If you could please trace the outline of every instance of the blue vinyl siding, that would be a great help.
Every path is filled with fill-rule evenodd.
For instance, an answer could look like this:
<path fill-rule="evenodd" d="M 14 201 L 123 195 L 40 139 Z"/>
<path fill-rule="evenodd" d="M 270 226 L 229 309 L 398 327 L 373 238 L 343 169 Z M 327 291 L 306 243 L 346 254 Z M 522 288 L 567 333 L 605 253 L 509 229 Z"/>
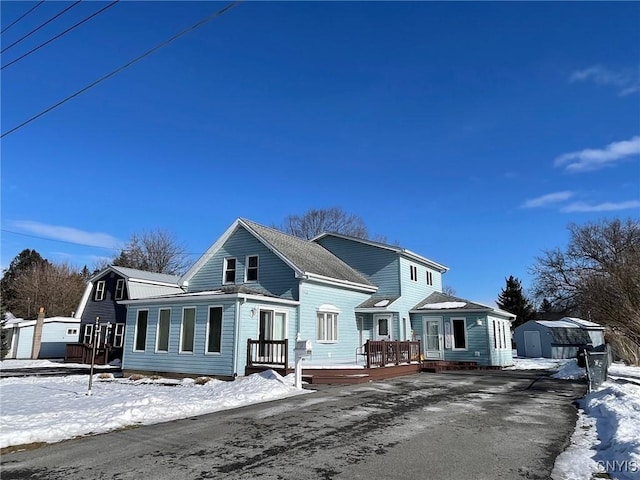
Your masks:
<path fill-rule="evenodd" d="M 428 285 L 426 278 L 427 267 L 418 263 L 405 258 L 400 258 L 400 285 L 402 297 L 400 300 L 406 305 L 408 309 L 413 307 L 432 293 L 442 291 L 442 282 L 440 273 L 433 270 L 428 270 L 432 273 L 433 285 Z M 411 280 L 410 273 L 410 266 L 417 266 L 417 281 Z"/>
<path fill-rule="evenodd" d="M 400 294 L 399 277 L 398 271 L 399 267 L 399 259 L 397 253 L 381 248 L 342 238 L 330 236 L 326 236 L 316 241 L 321 245 L 353 268 L 363 274 L 374 284 L 378 287 L 377 295 L 386 295 L 391 296 Z"/>
<path fill-rule="evenodd" d="M 223 277 L 224 259 L 230 257 L 236 258 L 236 285 L 245 284 L 250 288 L 263 292 L 289 299 L 297 299 L 298 294 L 297 289 L 298 282 L 292 269 L 262 243 L 242 227 L 238 227 L 231 235 L 218 251 L 194 274 L 189 283 L 188 290 L 192 292 L 218 289 L 223 286 Z M 258 276 L 258 281 L 245 283 L 245 265 L 248 255 L 258 255 L 259 259 Z"/>
<path fill-rule="evenodd" d="M 496 348 L 493 335 L 493 321 L 502 321 L 508 332 L 510 321 L 496 317 L 489 317 L 484 313 L 465 312 L 461 313 L 452 313 L 434 310 L 430 312 L 411 314 L 411 326 L 414 332 L 415 338 L 419 340 L 424 344 L 423 331 L 423 317 L 440 317 L 443 321 L 443 336 L 447 330 L 446 324 L 449 324 L 450 333 L 450 346 L 447 348 L 443 337 L 444 356 L 442 360 L 453 361 L 471 361 L 476 362 L 480 365 L 503 366 L 513 365 L 512 352 L 509 339 L 504 348 Z M 464 318 L 466 322 L 467 348 L 463 350 L 453 350 L 453 327 L 450 320 Z"/>
<path fill-rule="evenodd" d="M 257 340 L 259 336 L 259 314 L 260 310 L 269 310 L 275 312 L 284 312 L 287 316 L 287 338 L 289 342 L 288 354 L 289 358 L 289 364 L 293 367 L 294 357 L 295 340 L 298 330 L 298 306 L 279 304 L 276 299 L 270 300 L 266 299 L 262 302 L 254 301 L 248 301 L 240 305 L 240 315 L 238 353 L 238 375 L 244 375 L 246 364 L 246 357 L 247 341 L 250 339 Z"/>
<path fill-rule="evenodd" d="M 476 362 L 480 365 L 489 365 L 489 360 L 490 346 L 489 342 L 486 316 L 480 314 L 466 313 L 464 314 L 449 314 L 443 315 L 444 325 L 444 332 L 448 330 L 446 324 L 449 323 L 451 334 L 451 348 L 445 348 L 444 360 L 451 361 L 472 361 Z M 452 319 L 458 319 L 463 317 L 466 321 L 466 349 L 462 350 L 453 350 L 454 343 Z M 476 324 L 478 320 L 482 321 L 481 325 Z"/>
<path fill-rule="evenodd" d="M 513 365 L 513 355 L 511 331 L 511 322 L 502 318 L 491 316 L 487 316 L 487 333 L 489 338 L 490 352 L 490 359 L 491 365 L 500 366 L 509 366 Z M 497 322 L 501 322 L 503 327 L 506 331 L 507 340 L 505 346 L 501 348 L 495 343 L 494 329 Z"/>
<path fill-rule="evenodd" d="M 300 313 L 300 331 L 302 340 L 311 340 L 313 344 L 313 354 L 311 360 L 306 362 L 306 365 L 327 365 L 332 363 L 349 362 L 355 362 L 355 354 L 359 341 L 359 334 L 356 315 L 354 311 L 355 307 L 368 298 L 368 294 L 313 282 L 301 282 L 300 293 L 301 298 Z M 317 319 L 318 307 L 325 304 L 334 305 L 340 312 L 338 318 L 338 340 L 334 343 L 327 343 L 319 342 L 317 336 Z"/>
<path fill-rule="evenodd" d="M 226 299 L 222 301 L 203 301 L 178 304 L 160 304 L 130 305 L 128 310 L 124 349 L 123 369 L 140 371 L 180 373 L 198 375 L 212 375 L 229 376 L 233 375 L 234 342 L 235 334 L 235 300 Z M 223 313 L 221 347 L 221 354 L 205 354 L 209 306 L 223 306 Z M 183 307 L 196 307 L 194 344 L 194 353 L 179 353 L 181 327 Z M 161 308 L 170 308 L 169 352 L 155 352 L 159 312 Z M 149 310 L 145 352 L 133 351 L 137 312 L 145 309 Z"/>
<path fill-rule="evenodd" d="M 227 298 L 221 301 L 203 301 L 153 305 L 130 305 L 127 320 L 127 326 L 124 351 L 123 369 L 148 372 L 165 372 L 195 375 L 242 376 L 245 372 L 247 339 L 258 339 L 259 313 L 261 309 L 287 313 L 287 337 L 289 341 L 289 357 L 293 360 L 294 341 L 298 326 L 298 306 L 280 304 L 276 298 L 262 301 L 245 301 L 234 298 Z M 223 307 L 221 353 L 206 353 L 208 313 L 211 306 Z M 194 348 L 193 353 L 179 353 L 181 321 L 184 307 L 196 307 L 196 316 Z M 155 352 L 159 309 L 171 308 L 168 352 Z M 142 352 L 133 351 L 135 328 L 138 310 L 149 310 L 146 346 L 146 350 Z M 236 309 L 239 313 L 238 336 L 236 340 Z"/>

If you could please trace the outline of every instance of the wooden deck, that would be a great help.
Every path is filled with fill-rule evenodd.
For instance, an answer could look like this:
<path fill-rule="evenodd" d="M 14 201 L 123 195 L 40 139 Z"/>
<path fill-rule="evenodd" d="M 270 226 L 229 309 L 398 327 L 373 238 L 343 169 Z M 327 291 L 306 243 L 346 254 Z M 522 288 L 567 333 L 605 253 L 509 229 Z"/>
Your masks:
<path fill-rule="evenodd" d="M 421 363 L 417 362 L 409 364 L 385 367 L 359 368 L 354 365 L 354 368 L 319 368 L 307 367 L 303 368 L 302 376 L 304 381 L 311 384 L 334 384 L 339 385 L 367 383 L 371 381 L 381 380 L 418 373 L 423 369 Z M 260 366 L 256 365 L 251 367 L 247 367 L 245 371 L 246 375 L 272 369 L 276 371 L 283 376 L 294 372 L 294 368 L 277 368 L 266 366 Z"/>
<path fill-rule="evenodd" d="M 499 369 L 501 367 L 488 367 L 480 366 L 475 362 L 461 362 L 434 360 L 420 360 L 420 342 L 398 341 L 367 341 L 362 351 L 358 351 L 352 368 L 348 365 L 336 365 L 334 369 L 330 366 L 325 367 L 303 366 L 303 380 L 311 384 L 357 384 L 386 379 L 423 372 L 435 373 L 454 370 Z M 288 348 L 288 340 L 269 340 L 263 341 L 249 340 L 247 344 L 247 362 L 245 370 L 245 376 L 267 370 L 273 370 L 284 376 L 295 371 L 289 364 L 287 352 Z M 359 356 L 364 356 L 365 366 L 361 367 L 357 365 Z"/>

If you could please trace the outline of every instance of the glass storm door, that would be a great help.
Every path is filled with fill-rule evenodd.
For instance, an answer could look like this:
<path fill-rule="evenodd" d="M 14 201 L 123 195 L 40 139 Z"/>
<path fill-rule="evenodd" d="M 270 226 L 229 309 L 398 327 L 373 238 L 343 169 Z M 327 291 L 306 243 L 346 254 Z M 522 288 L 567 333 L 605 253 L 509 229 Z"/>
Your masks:
<path fill-rule="evenodd" d="M 424 326 L 423 324 L 425 358 L 438 360 L 443 358 L 442 354 L 443 348 L 442 319 L 440 318 L 424 318 Z"/>
<path fill-rule="evenodd" d="M 282 340 L 286 339 L 286 314 L 283 312 L 275 312 L 268 310 L 261 310 L 259 322 L 259 356 L 263 357 L 275 355 L 278 356 L 283 353 L 280 345 L 268 345 L 262 342 L 269 340 Z"/>

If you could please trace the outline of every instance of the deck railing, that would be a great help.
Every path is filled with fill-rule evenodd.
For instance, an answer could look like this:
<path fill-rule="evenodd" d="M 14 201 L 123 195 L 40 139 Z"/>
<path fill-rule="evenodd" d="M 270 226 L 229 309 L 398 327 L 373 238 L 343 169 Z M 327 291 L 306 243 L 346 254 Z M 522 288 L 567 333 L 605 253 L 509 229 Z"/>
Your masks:
<path fill-rule="evenodd" d="M 66 344 L 64 361 L 67 363 L 75 363 L 90 364 L 92 360 L 93 350 L 93 345 L 79 343 L 77 344 Z M 111 349 L 109 345 L 102 344 L 96 348 L 95 364 L 106 364 L 108 361 Z"/>
<path fill-rule="evenodd" d="M 288 340 L 258 340 L 248 339 L 247 346 L 247 367 L 256 366 L 270 365 L 288 368 Z"/>
<path fill-rule="evenodd" d="M 367 362 L 367 368 L 378 367 L 408 363 L 420 360 L 420 341 L 377 341 L 369 340 L 365 343 L 364 352 Z"/>

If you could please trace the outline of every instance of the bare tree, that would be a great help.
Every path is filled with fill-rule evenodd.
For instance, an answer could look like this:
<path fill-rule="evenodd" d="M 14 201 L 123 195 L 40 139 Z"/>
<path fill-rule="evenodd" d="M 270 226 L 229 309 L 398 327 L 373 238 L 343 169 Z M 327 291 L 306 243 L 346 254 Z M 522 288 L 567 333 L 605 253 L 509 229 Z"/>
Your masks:
<path fill-rule="evenodd" d="M 310 239 L 322 233 L 327 232 L 341 233 L 359 238 L 368 238 L 368 230 L 363 219 L 355 214 L 349 214 L 340 208 L 336 207 L 325 209 L 311 209 L 301 215 L 288 215 L 285 219 L 283 225 L 277 228 L 285 232 L 298 237 L 306 239 Z"/>
<path fill-rule="evenodd" d="M 443 293 L 450 296 L 456 296 L 456 289 L 449 285 L 444 285 L 442 289 L 442 293 Z"/>
<path fill-rule="evenodd" d="M 565 251 L 558 249 L 550 250 L 537 259 L 531 270 L 536 282 L 534 292 L 539 299 L 546 298 L 556 309 L 601 323 L 609 328 L 608 337 L 619 355 L 631 363 L 640 364 L 640 222 L 630 219 L 623 221 L 617 220 L 581 225 L 569 225 L 570 241 Z"/>
<path fill-rule="evenodd" d="M 183 273 L 189 265 L 189 256 L 184 245 L 179 243 L 173 234 L 165 230 L 157 229 L 158 230 L 145 231 L 140 235 L 134 233 L 126 246 L 113 261 L 113 265 L 139 269 L 159 273 L 178 275 Z"/>
<path fill-rule="evenodd" d="M 14 310 L 20 316 L 27 318 L 35 317 L 39 307 L 44 307 L 47 316 L 71 316 L 78 306 L 85 288 L 86 281 L 81 272 L 67 263 L 56 264 L 47 261 L 35 264 L 19 273 L 14 280 L 14 289 L 20 293 L 15 299 Z"/>

